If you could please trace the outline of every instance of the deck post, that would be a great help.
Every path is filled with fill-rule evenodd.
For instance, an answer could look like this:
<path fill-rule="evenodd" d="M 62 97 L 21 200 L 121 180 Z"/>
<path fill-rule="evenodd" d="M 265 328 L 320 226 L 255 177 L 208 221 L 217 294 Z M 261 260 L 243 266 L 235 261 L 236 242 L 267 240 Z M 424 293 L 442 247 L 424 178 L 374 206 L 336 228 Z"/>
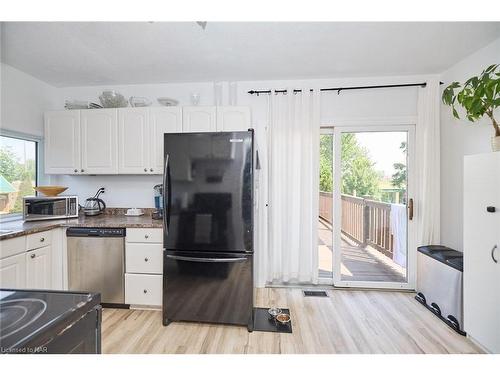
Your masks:
<path fill-rule="evenodd" d="M 369 234 L 369 230 L 370 208 L 366 203 L 366 199 L 363 199 L 363 245 L 365 248 L 368 244 Z"/>

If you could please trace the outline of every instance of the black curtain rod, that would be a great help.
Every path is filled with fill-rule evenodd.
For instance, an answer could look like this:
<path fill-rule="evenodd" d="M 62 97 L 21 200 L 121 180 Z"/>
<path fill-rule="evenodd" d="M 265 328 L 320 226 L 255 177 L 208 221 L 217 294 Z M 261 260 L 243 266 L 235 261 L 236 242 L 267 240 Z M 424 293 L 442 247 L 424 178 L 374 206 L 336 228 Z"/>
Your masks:
<path fill-rule="evenodd" d="M 363 86 L 346 87 L 328 88 L 323 88 L 319 91 L 337 91 L 338 95 L 342 91 L 352 90 L 369 89 L 389 88 L 404 87 L 426 87 L 426 83 L 401 84 L 385 85 Z M 247 94 L 271 94 L 272 90 L 250 90 Z M 275 93 L 284 93 L 288 91 L 283 89 L 284 90 L 274 90 Z M 295 93 L 302 92 L 302 89 L 296 89 L 292 91 Z M 440 84 L 444 84 L 441 81 Z M 310 91 L 314 91 L 311 88 Z"/>

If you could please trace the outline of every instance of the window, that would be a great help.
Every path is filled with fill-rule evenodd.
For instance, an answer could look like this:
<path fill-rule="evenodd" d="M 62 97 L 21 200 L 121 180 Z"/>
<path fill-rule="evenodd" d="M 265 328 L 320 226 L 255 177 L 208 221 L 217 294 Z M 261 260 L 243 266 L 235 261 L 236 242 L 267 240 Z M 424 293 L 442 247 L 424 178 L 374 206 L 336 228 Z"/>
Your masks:
<path fill-rule="evenodd" d="M 18 215 L 22 214 L 22 200 L 24 196 L 31 195 L 35 195 L 34 187 L 37 186 L 38 150 L 38 142 L 33 140 L 19 138 L 2 135 L 0 137 L 0 219 L 12 215 Z"/>

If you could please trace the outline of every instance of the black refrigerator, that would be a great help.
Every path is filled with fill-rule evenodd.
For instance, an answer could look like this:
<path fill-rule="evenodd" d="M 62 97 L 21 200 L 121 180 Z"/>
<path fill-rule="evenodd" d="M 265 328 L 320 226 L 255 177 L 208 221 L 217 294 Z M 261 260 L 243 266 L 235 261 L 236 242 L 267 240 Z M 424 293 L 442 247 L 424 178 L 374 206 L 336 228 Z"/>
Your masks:
<path fill-rule="evenodd" d="M 243 325 L 252 331 L 253 284 L 253 130 L 234 132 L 178 133 L 164 135 L 164 194 L 163 307 L 163 324 L 167 325 L 173 321 L 187 321 Z"/>

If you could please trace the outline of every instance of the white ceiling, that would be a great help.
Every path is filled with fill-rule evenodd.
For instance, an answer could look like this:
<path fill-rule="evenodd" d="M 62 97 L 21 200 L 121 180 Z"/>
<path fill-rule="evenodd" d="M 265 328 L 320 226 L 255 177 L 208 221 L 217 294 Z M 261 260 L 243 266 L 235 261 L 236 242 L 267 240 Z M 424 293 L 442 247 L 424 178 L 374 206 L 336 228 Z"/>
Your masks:
<path fill-rule="evenodd" d="M 463 58 L 500 36 L 500 22 L 468 23 L 276 23 L 235 23 L 209 22 L 204 31 L 194 22 L 179 22 L 131 23 L 127 22 L 81 23 L 48 22 L 44 23 L 15 22 L 2 24 L 2 61 L 57 87 L 93 85 L 231 80 L 263 80 L 417 74 L 440 73 Z"/>

